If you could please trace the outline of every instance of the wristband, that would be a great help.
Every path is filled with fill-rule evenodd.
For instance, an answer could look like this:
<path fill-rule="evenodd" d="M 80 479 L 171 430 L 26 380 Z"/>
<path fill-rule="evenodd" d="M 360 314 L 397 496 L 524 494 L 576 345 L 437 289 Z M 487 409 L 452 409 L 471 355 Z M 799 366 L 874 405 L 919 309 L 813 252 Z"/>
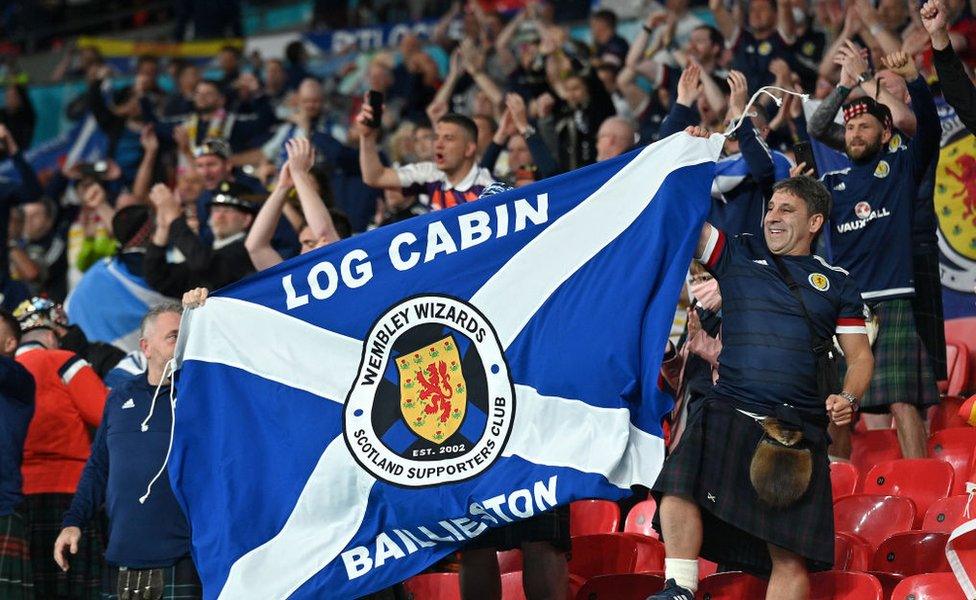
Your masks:
<path fill-rule="evenodd" d="M 879 23 L 875 22 L 869 26 L 869 31 L 872 35 L 876 36 L 884 30 L 883 26 Z"/>
<path fill-rule="evenodd" d="M 646 25 L 647 24 L 642 24 L 642 28 L 645 32 L 649 34 L 653 34 L 654 30 Z"/>
<path fill-rule="evenodd" d="M 859 85 L 860 85 L 868 81 L 872 78 L 872 74 L 870 70 L 866 70 L 858 76 L 857 81 Z"/>

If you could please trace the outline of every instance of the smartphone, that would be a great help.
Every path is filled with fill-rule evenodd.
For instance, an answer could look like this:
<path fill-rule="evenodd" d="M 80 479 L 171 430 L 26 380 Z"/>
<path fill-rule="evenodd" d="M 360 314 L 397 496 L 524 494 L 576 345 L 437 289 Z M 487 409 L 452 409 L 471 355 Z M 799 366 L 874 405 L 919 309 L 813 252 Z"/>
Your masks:
<path fill-rule="evenodd" d="M 793 146 L 793 150 L 795 157 L 796 164 L 806 163 L 806 169 L 813 169 L 813 178 L 819 178 L 819 174 L 810 142 L 805 141 L 797 143 Z"/>
<path fill-rule="evenodd" d="M 382 92 L 371 90 L 368 93 L 367 101 L 372 110 L 373 118 L 367 125 L 372 128 L 377 129 L 381 126 L 382 121 L 383 103 L 384 97 Z"/>

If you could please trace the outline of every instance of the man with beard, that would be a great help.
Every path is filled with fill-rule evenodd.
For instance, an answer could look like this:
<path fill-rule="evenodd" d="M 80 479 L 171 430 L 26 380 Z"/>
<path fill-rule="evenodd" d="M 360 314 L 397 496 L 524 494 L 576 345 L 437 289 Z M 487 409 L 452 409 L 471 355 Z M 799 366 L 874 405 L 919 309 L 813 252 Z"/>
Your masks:
<path fill-rule="evenodd" d="M 828 258 L 850 272 L 880 320 L 880 330 L 875 346 L 877 368 L 861 407 L 868 412 L 891 412 L 895 421 L 903 456 L 907 458 L 925 457 L 926 434 L 920 410 L 938 402 L 938 394 L 912 309 L 912 299 L 917 292 L 913 266 L 913 220 L 918 188 L 938 150 L 941 128 L 935 104 L 925 80 L 920 78 L 912 56 L 899 52 L 884 57 L 883 61 L 890 70 L 906 80 L 918 126 L 915 138 L 903 143 L 894 143 L 891 111 L 870 97 L 862 97 L 843 106 L 845 147 L 852 164 L 849 168 L 824 174 L 822 180 L 832 193 L 834 208 L 831 214 L 828 242 Z"/>

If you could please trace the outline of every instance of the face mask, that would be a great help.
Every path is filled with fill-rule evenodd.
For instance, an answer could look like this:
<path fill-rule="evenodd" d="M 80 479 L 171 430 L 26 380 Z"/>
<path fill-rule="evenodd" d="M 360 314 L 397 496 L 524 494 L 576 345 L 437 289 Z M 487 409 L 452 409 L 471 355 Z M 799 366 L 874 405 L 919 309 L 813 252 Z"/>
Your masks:
<path fill-rule="evenodd" d="M 718 282 L 714 279 L 710 279 L 705 281 L 689 284 L 689 292 L 693 299 L 697 299 L 699 305 L 703 308 L 716 313 L 721 307 L 722 301 Z"/>

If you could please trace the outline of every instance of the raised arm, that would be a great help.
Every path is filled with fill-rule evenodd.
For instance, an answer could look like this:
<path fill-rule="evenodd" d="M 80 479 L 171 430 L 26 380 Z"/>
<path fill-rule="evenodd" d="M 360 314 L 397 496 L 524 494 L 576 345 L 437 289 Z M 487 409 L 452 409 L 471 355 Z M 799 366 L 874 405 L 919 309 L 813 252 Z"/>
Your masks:
<path fill-rule="evenodd" d="M 258 272 L 279 264 L 283 260 L 280 254 L 270 245 L 281 215 L 287 195 L 293 185 L 290 173 L 290 167 L 287 161 L 280 171 L 275 188 L 263 204 L 255 218 L 245 240 L 245 247 L 254 266 Z"/>
<path fill-rule="evenodd" d="M 976 132 L 976 87 L 967 75 L 961 60 L 955 51 L 947 27 L 947 11 L 943 0 L 928 0 L 921 10 L 922 23 L 931 38 L 934 55 L 934 62 L 946 101 L 954 108 L 965 126 L 972 132 Z"/>
<path fill-rule="evenodd" d="M 307 139 L 292 139 L 287 142 L 286 146 L 292 179 L 295 186 L 307 225 L 318 239 L 331 243 L 340 239 L 331 216 L 314 185 L 310 171 L 315 161 L 315 149 Z"/>
<path fill-rule="evenodd" d="M 920 180 L 937 154 L 941 138 L 941 125 L 934 99 L 924 78 L 920 76 L 914 62 L 914 57 L 902 52 L 896 52 L 883 57 L 882 61 L 886 67 L 906 80 L 913 110 L 918 124 L 916 134 L 907 145 L 913 154 L 916 170 L 916 179 Z"/>
<path fill-rule="evenodd" d="M 738 25 L 736 24 L 732 15 L 726 8 L 724 4 L 724 0 L 709 0 L 709 7 L 714 16 L 717 27 L 725 39 L 730 43 L 734 43 L 734 38 L 738 32 Z"/>
<path fill-rule="evenodd" d="M 744 74 L 734 70 L 729 73 L 728 81 L 730 88 L 730 104 L 727 120 L 732 122 L 742 118 L 750 119 L 744 125 L 737 130 L 742 155 L 750 174 L 767 197 L 775 178 L 775 170 L 772 158 L 766 148 L 757 137 L 751 118 L 743 114 L 748 96 L 748 83 Z"/>
<path fill-rule="evenodd" d="M 153 176 L 159 148 L 159 141 L 152 127 L 148 125 L 143 128 L 140 137 L 140 142 L 144 152 L 133 183 L 133 193 L 141 202 L 146 202 L 148 198 L 149 190 L 153 182 Z"/>
<path fill-rule="evenodd" d="M 363 182 L 368 186 L 376 188 L 401 188 L 401 183 L 399 177 L 394 169 L 384 166 L 380 159 L 377 143 L 378 130 L 368 125 L 374 116 L 368 101 L 365 101 L 357 120 L 361 128 L 360 151 L 360 166 Z"/>
<path fill-rule="evenodd" d="M 663 138 L 690 127 L 697 126 L 697 113 L 693 107 L 701 93 L 700 77 L 701 69 L 696 63 L 689 63 L 683 71 L 679 79 L 677 90 L 677 98 L 661 125 L 659 135 Z"/>

